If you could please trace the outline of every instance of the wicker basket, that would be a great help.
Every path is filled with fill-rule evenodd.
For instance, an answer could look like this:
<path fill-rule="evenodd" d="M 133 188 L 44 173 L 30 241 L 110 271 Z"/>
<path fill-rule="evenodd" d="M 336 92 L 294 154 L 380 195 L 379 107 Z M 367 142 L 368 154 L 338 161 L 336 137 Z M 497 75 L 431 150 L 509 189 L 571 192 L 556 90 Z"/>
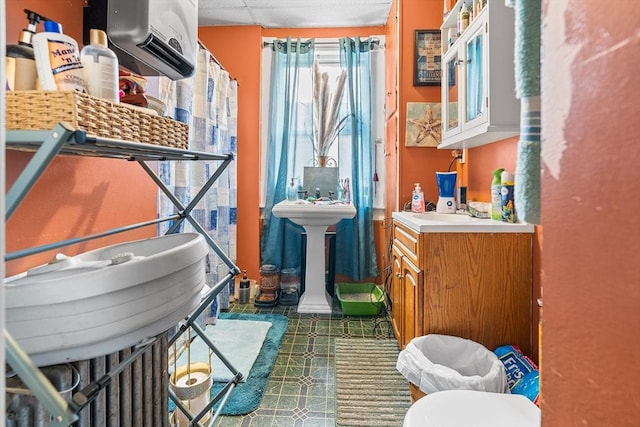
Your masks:
<path fill-rule="evenodd" d="M 6 91 L 6 130 L 49 130 L 62 121 L 76 130 L 82 130 L 91 135 L 129 141 L 188 149 L 188 125 L 168 118 L 145 113 L 121 104 L 115 104 L 89 95 L 68 91 Z"/>

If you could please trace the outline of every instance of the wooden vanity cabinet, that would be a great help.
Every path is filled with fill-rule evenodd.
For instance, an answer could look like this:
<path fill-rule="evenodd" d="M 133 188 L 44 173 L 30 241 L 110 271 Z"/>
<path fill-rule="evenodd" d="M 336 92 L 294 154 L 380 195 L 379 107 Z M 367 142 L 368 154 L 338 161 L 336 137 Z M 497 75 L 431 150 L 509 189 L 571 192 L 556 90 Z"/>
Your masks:
<path fill-rule="evenodd" d="M 398 249 L 394 246 L 393 251 L 393 276 L 394 274 L 392 289 L 394 290 L 393 299 L 395 305 L 396 300 L 400 306 L 396 311 L 394 304 L 392 319 L 394 331 L 398 340 L 400 347 L 404 348 L 409 341 L 414 337 L 422 335 L 422 326 L 421 322 L 422 316 L 422 304 L 420 304 L 422 297 L 422 291 L 423 275 L 421 270 L 406 256 Z"/>
<path fill-rule="evenodd" d="M 391 296 L 392 302 L 392 324 L 400 347 L 404 348 L 412 338 L 432 333 L 452 335 L 474 340 L 493 350 L 500 345 L 515 344 L 527 354 L 531 352 L 532 256 L 532 234 L 525 233 L 419 233 L 394 220 L 393 231 L 392 265 L 393 275 Z"/>

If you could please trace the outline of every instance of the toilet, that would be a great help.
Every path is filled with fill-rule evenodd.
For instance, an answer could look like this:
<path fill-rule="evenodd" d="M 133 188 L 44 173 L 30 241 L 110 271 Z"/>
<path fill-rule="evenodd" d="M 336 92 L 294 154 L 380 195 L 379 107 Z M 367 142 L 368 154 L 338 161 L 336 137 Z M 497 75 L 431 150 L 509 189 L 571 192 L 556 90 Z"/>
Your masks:
<path fill-rule="evenodd" d="M 403 427 L 540 427 L 541 421 L 541 413 L 539 408 L 525 396 L 516 394 L 495 393 L 469 390 L 447 390 L 429 394 L 415 402 L 409 409 L 404 418 Z"/>

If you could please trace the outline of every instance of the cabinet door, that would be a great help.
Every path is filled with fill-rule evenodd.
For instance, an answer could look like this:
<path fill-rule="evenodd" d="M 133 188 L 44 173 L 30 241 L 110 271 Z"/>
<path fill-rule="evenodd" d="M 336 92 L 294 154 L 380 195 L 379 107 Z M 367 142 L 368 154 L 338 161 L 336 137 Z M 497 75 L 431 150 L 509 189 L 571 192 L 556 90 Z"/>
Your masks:
<path fill-rule="evenodd" d="M 492 350 L 501 345 L 514 344 L 527 354 L 531 354 L 532 263 L 531 258 L 531 235 L 508 233 L 429 233 L 424 245 L 423 267 L 426 274 L 424 281 L 424 333 L 434 333 L 452 335 L 473 340 Z"/>
<path fill-rule="evenodd" d="M 455 48 L 445 59 L 445 71 L 442 76 L 442 102 L 443 106 L 442 110 L 443 136 L 445 138 L 458 134 L 460 131 L 459 110 L 460 106 L 459 99 L 461 95 L 460 86 L 460 75 L 459 71 L 461 67 L 460 58 Z"/>
<path fill-rule="evenodd" d="M 481 23 L 476 24 L 475 21 L 473 26 L 474 30 L 462 48 L 464 57 L 465 101 L 465 109 L 462 116 L 463 118 L 462 130 L 470 129 L 487 121 L 488 116 L 487 111 L 487 99 L 486 91 L 487 85 L 485 60 L 486 42 L 485 25 Z"/>
<path fill-rule="evenodd" d="M 403 307 L 402 312 L 402 349 L 415 337 L 422 335 L 422 303 L 421 296 L 423 275 L 421 270 L 417 267 L 407 258 L 403 256 L 401 266 L 402 266 L 401 275 Z"/>
<path fill-rule="evenodd" d="M 402 296 L 403 292 L 401 274 L 402 276 L 402 255 L 397 248 L 393 247 L 392 250 L 392 274 L 391 297 L 392 304 L 391 313 L 393 331 L 400 347 L 402 347 L 402 335 L 403 301 Z"/>

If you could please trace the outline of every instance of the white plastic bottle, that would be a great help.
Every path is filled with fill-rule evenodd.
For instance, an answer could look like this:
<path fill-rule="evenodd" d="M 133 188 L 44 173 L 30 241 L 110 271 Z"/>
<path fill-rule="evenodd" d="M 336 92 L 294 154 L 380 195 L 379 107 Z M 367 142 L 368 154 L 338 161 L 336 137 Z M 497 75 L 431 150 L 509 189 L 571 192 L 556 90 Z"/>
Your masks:
<path fill-rule="evenodd" d="M 86 93 L 83 68 L 80 60 L 77 42 L 72 38 L 62 33 L 62 26 L 54 21 L 44 21 L 45 32 L 35 33 L 32 38 L 38 78 L 42 90 L 78 91 Z"/>
<path fill-rule="evenodd" d="M 425 213 L 424 195 L 419 183 L 416 183 L 412 194 L 411 211 L 414 213 Z"/>
<path fill-rule="evenodd" d="M 108 48 L 107 36 L 104 31 L 97 29 L 90 29 L 90 44 L 86 46 L 81 50 L 80 55 L 81 61 L 84 68 L 84 76 L 89 94 L 96 97 L 110 101 L 114 103 L 119 103 L 119 66 L 117 57 L 113 51 Z"/>

